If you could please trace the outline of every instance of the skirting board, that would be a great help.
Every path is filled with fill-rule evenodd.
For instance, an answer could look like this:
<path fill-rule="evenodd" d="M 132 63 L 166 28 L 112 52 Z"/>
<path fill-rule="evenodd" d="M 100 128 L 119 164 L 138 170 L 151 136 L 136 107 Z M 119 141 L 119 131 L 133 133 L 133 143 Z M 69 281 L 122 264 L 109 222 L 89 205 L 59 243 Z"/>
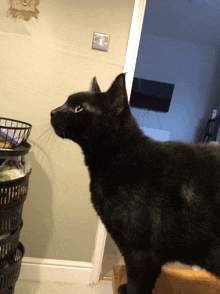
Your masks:
<path fill-rule="evenodd" d="M 35 258 L 23 257 L 22 264 L 19 279 L 38 281 L 60 282 L 67 283 L 74 283 L 86 285 L 89 285 L 91 277 L 92 271 L 92 263 L 86 262 L 79 262 L 64 260 L 43 259 Z"/>

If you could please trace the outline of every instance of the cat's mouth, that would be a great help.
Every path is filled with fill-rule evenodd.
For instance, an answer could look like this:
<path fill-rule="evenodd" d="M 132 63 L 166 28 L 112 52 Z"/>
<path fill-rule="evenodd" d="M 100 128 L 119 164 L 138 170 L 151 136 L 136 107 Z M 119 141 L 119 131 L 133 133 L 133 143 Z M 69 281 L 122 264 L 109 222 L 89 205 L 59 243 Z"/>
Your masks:
<path fill-rule="evenodd" d="M 57 136 L 58 136 L 64 139 L 66 138 L 66 135 L 64 130 L 56 128 L 54 128 L 54 130 Z"/>
<path fill-rule="evenodd" d="M 51 124 L 57 136 L 58 136 L 64 139 L 66 138 L 65 128 L 64 126 L 60 124 L 57 126 L 57 124 L 55 124 L 55 123 L 51 118 Z"/>
<path fill-rule="evenodd" d="M 51 124 L 57 136 L 58 136 L 64 139 L 66 138 L 65 126 L 61 123 L 59 122 L 58 124 L 57 120 L 56 120 L 54 115 L 51 115 Z"/>

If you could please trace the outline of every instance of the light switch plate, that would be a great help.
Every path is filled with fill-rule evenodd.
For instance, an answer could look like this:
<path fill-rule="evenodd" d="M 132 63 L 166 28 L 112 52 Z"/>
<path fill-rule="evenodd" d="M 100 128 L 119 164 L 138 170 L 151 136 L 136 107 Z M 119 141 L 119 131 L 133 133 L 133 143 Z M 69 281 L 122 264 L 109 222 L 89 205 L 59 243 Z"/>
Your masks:
<path fill-rule="evenodd" d="M 104 51 L 108 51 L 109 40 L 110 36 L 108 35 L 95 32 L 94 31 L 93 38 L 92 49 L 94 49 Z"/>

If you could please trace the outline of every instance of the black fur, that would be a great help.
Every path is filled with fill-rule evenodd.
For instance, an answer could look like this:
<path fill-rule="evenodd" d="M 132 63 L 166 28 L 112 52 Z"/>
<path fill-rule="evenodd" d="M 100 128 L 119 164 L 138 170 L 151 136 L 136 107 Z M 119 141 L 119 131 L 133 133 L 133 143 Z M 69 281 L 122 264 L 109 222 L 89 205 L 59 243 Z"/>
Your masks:
<path fill-rule="evenodd" d="M 126 263 L 128 284 L 120 287 L 120 293 L 133 294 L 151 294 L 163 264 L 170 261 L 178 261 L 191 265 L 195 264 L 205 268 L 215 276 L 220 277 L 220 148 L 203 144 L 186 144 L 175 142 L 157 142 L 143 135 L 129 109 L 125 85 L 125 74 L 120 74 L 107 92 L 101 92 L 95 78 L 93 82 L 93 91 L 74 94 L 69 97 L 64 105 L 51 112 L 51 124 L 59 137 L 71 139 L 80 145 L 85 157 L 85 162 L 88 167 L 91 179 L 90 188 L 92 202 L 96 211 L 122 253 Z"/>

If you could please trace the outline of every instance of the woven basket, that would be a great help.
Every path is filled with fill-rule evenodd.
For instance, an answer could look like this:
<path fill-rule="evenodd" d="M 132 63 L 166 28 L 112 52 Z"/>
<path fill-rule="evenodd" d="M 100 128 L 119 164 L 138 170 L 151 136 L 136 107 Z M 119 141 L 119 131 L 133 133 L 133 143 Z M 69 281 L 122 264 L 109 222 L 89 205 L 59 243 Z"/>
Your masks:
<path fill-rule="evenodd" d="M 0 294 L 12 294 L 14 293 L 15 285 L 18 279 L 20 272 L 22 258 L 23 258 L 25 250 L 23 245 L 21 244 L 23 243 L 19 243 L 18 247 L 11 260 L 6 263 L 5 268 L 1 269 L 0 272 Z"/>
<path fill-rule="evenodd" d="M 17 179 L 13 180 L 0 182 L 0 213 L 2 212 L 1 211 L 12 207 L 18 205 L 23 202 L 25 201 L 27 194 L 28 188 L 29 178 L 31 171 L 31 169 L 26 175 Z"/>
<path fill-rule="evenodd" d="M 27 141 L 31 131 L 32 125 L 24 122 L 12 119 L 4 118 L 0 117 L 0 148 L 5 149 L 12 149 Z"/>
<path fill-rule="evenodd" d="M 11 257 L 15 252 L 18 246 L 20 233 L 21 229 L 23 225 L 23 222 L 21 222 L 17 228 L 13 231 L 10 233 L 5 234 L 0 236 L 0 266 L 1 264 L 1 263 Z"/>

